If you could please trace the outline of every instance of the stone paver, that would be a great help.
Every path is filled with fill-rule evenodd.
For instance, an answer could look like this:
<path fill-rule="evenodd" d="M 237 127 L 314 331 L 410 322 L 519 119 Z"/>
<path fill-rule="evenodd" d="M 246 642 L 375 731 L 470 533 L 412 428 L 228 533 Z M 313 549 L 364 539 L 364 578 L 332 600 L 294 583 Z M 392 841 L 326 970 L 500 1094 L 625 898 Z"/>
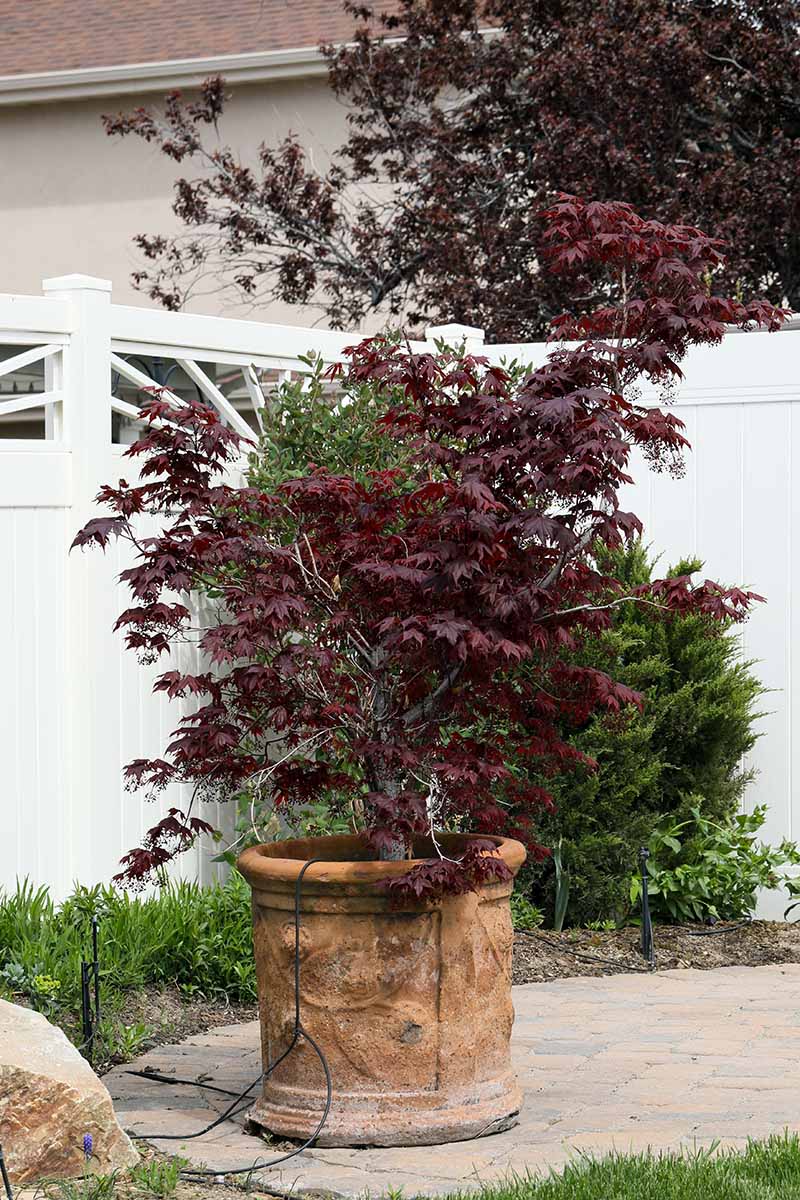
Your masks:
<path fill-rule="evenodd" d="M 346 1196 L 380 1196 L 402 1185 L 406 1197 L 466 1189 L 502 1175 L 558 1167 L 577 1151 L 599 1154 L 611 1150 L 744 1145 L 746 1139 L 800 1127 L 800 963 L 777 966 L 570 979 L 515 987 L 514 1059 L 526 1097 L 519 1124 L 509 1132 L 458 1144 L 405 1149 L 315 1149 L 275 1168 L 255 1171 L 254 1177 L 263 1187 L 299 1195 L 317 1189 Z M 211 1082 L 236 1094 L 257 1076 L 260 1066 L 257 1023 L 225 1027 L 155 1051 L 105 1077 L 123 1126 L 131 1132 L 187 1133 L 208 1123 L 230 1103 L 229 1097 L 190 1086 L 165 1085 L 126 1074 L 127 1069 L 147 1067 L 177 1077 Z M 243 1114 L 199 1139 L 153 1142 L 154 1146 L 221 1171 L 272 1157 L 277 1151 L 242 1130 Z"/>

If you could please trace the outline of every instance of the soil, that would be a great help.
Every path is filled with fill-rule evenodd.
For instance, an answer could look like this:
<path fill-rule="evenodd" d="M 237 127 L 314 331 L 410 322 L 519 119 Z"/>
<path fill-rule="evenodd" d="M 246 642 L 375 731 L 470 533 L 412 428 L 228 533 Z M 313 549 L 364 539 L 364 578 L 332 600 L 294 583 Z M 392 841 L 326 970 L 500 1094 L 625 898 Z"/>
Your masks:
<path fill-rule="evenodd" d="M 655 965 L 658 970 L 689 968 L 702 969 L 736 965 L 762 965 L 800 961 L 800 923 L 754 921 L 747 923 L 720 923 L 711 927 L 696 925 L 654 927 Z M 513 978 L 514 984 L 540 982 L 575 976 L 598 976 L 650 970 L 640 952 L 640 928 L 632 926 L 617 930 L 601 931 L 574 928 L 558 934 L 550 930 L 515 931 Z M 95 1067 L 102 1072 L 111 1066 L 152 1049 L 219 1026 L 254 1020 L 258 1017 L 257 1005 L 187 997 L 176 988 L 128 992 L 113 1014 L 112 1023 L 144 1027 L 142 1040 L 125 1055 L 121 1046 L 99 1056 Z"/>
<path fill-rule="evenodd" d="M 657 970 L 689 968 L 702 969 L 738 965 L 753 966 L 800 961 L 800 925 L 779 922 L 754 921 L 746 923 L 720 923 L 714 926 L 655 926 L 654 931 L 655 965 Z M 650 969 L 640 953 L 640 929 L 635 926 L 612 931 L 570 930 L 560 933 L 545 930 L 516 931 L 512 982 L 517 984 L 548 981 L 573 976 L 599 976 Z"/>
<path fill-rule="evenodd" d="M 136 1057 L 160 1045 L 180 1042 L 185 1038 L 219 1026 L 230 1025 L 258 1019 L 257 1004 L 231 1003 L 225 1000 L 210 1000 L 199 997 L 188 997 L 175 988 L 153 989 L 133 990 L 116 997 L 112 1010 L 104 1012 L 104 1020 L 111 1032 L 108 1038 L 98 1037 L 93 1065 L 98 1074 L 103 1074 L 112 1067 Z M 63 1020 L 62 1025 L 69 1034 L 78 1034 L 77 1016 L 71 1020 Z M 119 1030 L 123 1026 L 135 1031 L 133 1039 L 126 1044 Z"/>
<path fill-rule="evenodd" d="M 234 1003 L 224 1000 L 209 1000 L 198 997 L 187 997 L 176 988 L 155 990 L 143 990 L 127 993 L 122 1006 L 114 1015 L 127 1024 L 143 1023 L 153 1029 L 141 1050 L 145 1051 L 159 1045 L 179 1041 L 188 1036 L 202 1033 L 214 1027 L 256 1020 L 258 1016 L 258 1004 Z"/>

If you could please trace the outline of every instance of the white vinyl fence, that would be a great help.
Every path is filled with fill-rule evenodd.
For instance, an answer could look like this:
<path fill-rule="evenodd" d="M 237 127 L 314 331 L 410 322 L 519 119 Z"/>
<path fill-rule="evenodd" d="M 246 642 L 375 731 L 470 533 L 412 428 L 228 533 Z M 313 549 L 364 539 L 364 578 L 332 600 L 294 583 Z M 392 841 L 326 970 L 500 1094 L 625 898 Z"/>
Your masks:
<path fill-rule="evenodd" d="M 160 754 L 180 714 L 176 706 L 150 693 L 156 669 L 143 669 L 110 628 L 128 598 L 116 580 L 125 550 L 67 553 L 76 530 L 96 511 L 91 502 L 100 485 L 132 472 L 121 454 L 136 434 L 139 388 L 156 384 L 204 396 L 242 433 L 257 424 L 262 394 L 275 380 L 307 369 L 299 358 L 311 350 L 330 363 L 360 335 L 115 306 L 106 281 L 70 275 L 45 282 L 43 297 L 0 296 L 0 662 L 4 666 L 0 695 L 0 888 L 25 875 L 63 897 L 74 881 L 89 884 L 110 879 L 123 852 L 134 846 L 160 810 L 123 790 L 122 767 L 133 758 Z M 705 559 L 709 577 L 751 586 L 768 598 L 743 629 L 743 649 L 769 688 L 752 765 L 760 772 L 748 795 L 748 805 L 765 801 L 770 806 L 769 837 L 800 836 L 800 610 L 792 604 L 800 595 L 800 388 L 795 378 L 800 354 L 800 332 L 731 334 L 720 347 L 694 351 L 684 365 L 686 380 L 674 400 L 693 447 L 683 480 L 653 474 L 640 462 L 635 467 L 636 484 L 626 502 L 644 519 L 647 538 L 668 563 L 692 553 Z M 428 332 L 482 351 L 493 361 L 515 358 L 537 365 L 548 353 L 544 345 L 484 346 L 480 331 L 448 325 Z M 205 880 L 213 875 L 206 850 L 185 857 L 181 870 Z M 164 797 L 160 809 L 184 799 L 175 793 Z"/>

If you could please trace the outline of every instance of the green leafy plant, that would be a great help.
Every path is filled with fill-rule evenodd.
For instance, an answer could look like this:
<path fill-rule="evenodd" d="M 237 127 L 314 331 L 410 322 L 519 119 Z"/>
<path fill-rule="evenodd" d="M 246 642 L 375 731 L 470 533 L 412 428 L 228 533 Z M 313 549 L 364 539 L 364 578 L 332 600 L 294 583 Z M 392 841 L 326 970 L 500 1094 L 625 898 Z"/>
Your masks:
<path fill-rule="evenodd" d="M 115 993 L 149 984 L 176 985 L 207 997 L 249 1001 L 255 998 L 254 971 L 242 976 L 241 964 L 251 960 L 252 937 L 249 887 L 236 872 L 223 884 L 205 888 L 186 881 L 173 882 L 152 896 L 137 898 L 111 887 L 80 888 L 60 906 L 55 905 L 45 888 L 36 889 L 26 880 L 12 893 L 0 893 L 0 973 L 21 972 L 32 982 L 37 975 L 59 982 L 58 1004 L 80 1005 L 80 961 L 87 956 L 90 943 L 89 914 L 96 911 L 100 921 L 101 986 Z"/>
<path fill-rule="evenodd" d="M 569 902 L 570 890 L 570 872 L 564 865 L 562 855 L 562 839 L 557 843 L 552 852 L 555 874 L 555 892 L 553 926 L 555 932 L 562 932 Z"/>
<path fill-rule="evenodd" d="M 800 905 L 800 878 L 788 875 L 783 878 L 782 883 L 789 896 L 791 901 L 784 911 L 784 920 L 788 919 Z"/>
<path fill-rule="evenodd" d="M 105 1054 L 109 1059 L 123 1062 L 135 1057 L 141 1050 L 146 1048 L 154 1033 L 154 1027 L 143 1022 L 136 1022 L 132 1024 L 126 1024 L 116 1021 L 102 1021 L 96 1034 L 102 1042 Z"/>
<path fill-rule="evenodd" d="M 114 1197 L 119 1179 L 119 1174 L 116 1170 L 108 1174 L 94 1174 L 86 1171 L 79 1179 L 62 1179 L 46 1183 L 43 1188 L 44 1195 L 50 1200 L 110 1200 Z"/>
<path fill-rule="evenodd" d="M 141 1162 L 130 1169 L 129 1176 L 135 1187 L 141 1191 L 164 1200 L 173 1195 L 177 1188 L 182 1170 L 189 1165 L 188 1160 L 178 1157 L 166 1160 L 156 1158 Z"/>
<path fill-rule="evenodd" d="M 61 981 L 47 974 L 39 973 L 33 977 L 31 994 L 37 1008 L 45 1014 L 52 1012 L 57 1007 L 58 999 L 61 988 Z"/>
<path fill-rule="evenodd" d="M 53 1014 L 58 1009 L 58 1000 L 62 985 L 61 980 L 44 972 L 38 963 L 27 966 L 17 961 L 11 961 L 0 968 L 0 977 L 10 994 L 22 994 L 32 1007 L 48 1016 Z"/>
<path fill-rule="evenodd" d="M 336 474 L 345 473 L 361 483 L 368 483 L 372 471 L 398 467 L 409 460 L 408 447 L 380 426 L 379 421 L 387 406 L 385 400 L 370 386 L 356 386 L 348 390 L 346 397 L 323 376 L 323 362 L 312 354 L 299 358 L 310 370 L 302 379 L 287 380 L 266 395 L 262 434 L 257 449 L 250 457 L 249 483 L 267 492 L 288 480 L 303 478 L 311 465 Z"/>
<path fill-rule="evenodd" d="M 710 917 L 716 919 L 738 919 L 752 914 L 759 889 L 772 889 L 787 883 L 787 868 L 800 865 L 800 848 L 785 839 L 772 848 L 756 838 L 766 819 L 766 806 L 757 806 L 751 814 L 738 814 L 721 822 L 710 820 L 702 811 L 700 798 L 695 797 L 688 820 L 666 823 L 654 831 L 648 843 L 651 855 L 648 865 L 650 906 L 654 917 L 675 921 L 702 921 Z M 642 889 L 641 878 L 636 874 L 630 878 L 630 898 L 633 905 L 640 903 Z"/>
<path fill-rule="evenodd" d="M 305 804 L 293 812 L 290 817 L 290 825 L 300 836 L 308 837 L 348 833 L 352 832 L 352 824 L 348 819 L 324 802 Z"/>
<path fill-rule="evenodd" d="M 0 970 L 0 978 L 11 993 L 28 994 L 31 986 L 29 973 L 21 963 L 13 961 L 5 964 Z"/>
<path fill-rule="evenodd" d="M 542 924 L 544 917 L 542 910 L 532 904 L 523 893 L 515 891 L 511 898 L 511 912 L 514 929 L 527 930 L 538 928 Z"/>

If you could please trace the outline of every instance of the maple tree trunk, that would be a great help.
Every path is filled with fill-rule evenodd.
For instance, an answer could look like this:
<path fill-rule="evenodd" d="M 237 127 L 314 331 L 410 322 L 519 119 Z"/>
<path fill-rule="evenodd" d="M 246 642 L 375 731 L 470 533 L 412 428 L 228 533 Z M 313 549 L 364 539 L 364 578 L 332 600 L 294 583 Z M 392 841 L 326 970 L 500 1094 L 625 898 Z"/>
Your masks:
<path fill-rule="evenodd" d="M 381 848 L 379 855 L 379 861 L 403 861 L 406 857 L 404 845 L 401 841 L 393 841 L 391 848 Z"/>
<path fill-rule="evenodd" d="M 384 793 L 394 800 L 402 789 L 402 781 L 393 776 L 387 769 L 380 756 L 368 757 L 366 765 L 371 787 L 377 792 Z M 376 688 L 373 703 L 373 718 L 378 731 L 391 708 L 391 699 L 382 683 Z M 404 842 L 397 838 L 388 846 L 381 845 L 378 854 L 378 861 L 401 861 L 406 857 Z M 380 652 L 376 652 L 376 668 L 380 665 L 381 657 Z"/>
<path fill-rule="evenodd" d="M 367 759 L 367 772 L 372 785 L 376 791 L 382 792 L 394 799 L 401 790 L 401 782 L 389 774 L 373 759 Z M 402 861 L 406 856 L 403 840 L 397 839 L 388 846 L 381 846 L 378 853 L 378 861 Z"/>
<path fill-rule="evenodd" d="M 394 839 L 389 847 L 381 846 L 379 853 L 379 861 L 401 861 L 407 857 L 404 842 L 400 839 Z M 383 790 L 394 799 L 401 790 L 399 784 L 395 781 L 390 779 L 383 784 Z"/>

